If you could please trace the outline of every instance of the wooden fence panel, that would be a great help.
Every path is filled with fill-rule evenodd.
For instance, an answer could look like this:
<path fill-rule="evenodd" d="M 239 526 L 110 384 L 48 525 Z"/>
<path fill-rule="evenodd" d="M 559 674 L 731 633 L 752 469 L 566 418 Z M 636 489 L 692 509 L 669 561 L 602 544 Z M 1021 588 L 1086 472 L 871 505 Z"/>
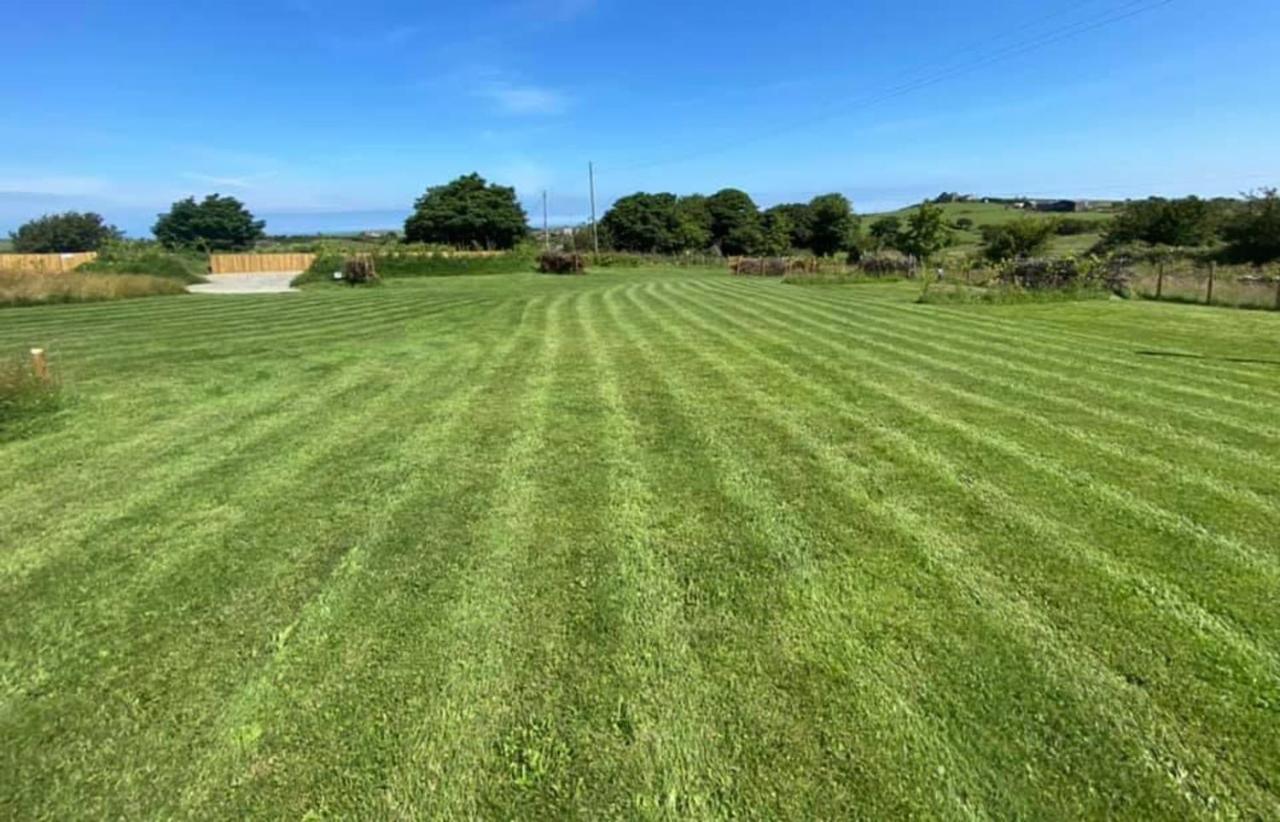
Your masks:
<path fill-rule="evenodd" d="M 22 254 L 8 253 L 0 254 L 0 271 L 18 273 L 42 274 L 61 273 L 70 271 L 97 258 L 97 252 L 80 253 Z"/>
<path fill-rule="evenodd" d="M 249 254 L 214 254 L 210 256 L 210 271 L 214 274 L 248 274 L 268 272 L 298 272 L 306 270 L 315 259 L 316 255 L 312 253 L 253 253 Z"/>

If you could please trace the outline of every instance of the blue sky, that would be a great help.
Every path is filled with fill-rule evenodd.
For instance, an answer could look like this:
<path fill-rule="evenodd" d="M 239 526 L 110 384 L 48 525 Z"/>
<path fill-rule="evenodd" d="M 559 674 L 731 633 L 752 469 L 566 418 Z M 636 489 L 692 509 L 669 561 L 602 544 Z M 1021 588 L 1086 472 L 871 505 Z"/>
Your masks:
<path fill-rule="evenodd" d="M 181 196 L 218 192 L 239 196 L 277 232 L 396 226 L 425 187 L 473 170 L 517 188 L 533 217 L 545 187 L 556 223 L 586 216 L 586 161 L 596 161 L 600 204 L 636 190 L 703 191 L 740 186 L 764 205 L 842 190 L 862 213 L 895 207 L 942 190 L 1096 198 L 1188 193 L 1225 194 L 1280 182 L 1280 2 L 1265 0 L 1036 0 L 807 2 L 624 2 L 620 0 L 480 0 L 466 3 L 297 0 L 198 3 L 45 1 L 9 6 L 0 71 L 0 231 L 47 211 L 94 208 L 135 235 L 145 235 L 156 213 Z"/>

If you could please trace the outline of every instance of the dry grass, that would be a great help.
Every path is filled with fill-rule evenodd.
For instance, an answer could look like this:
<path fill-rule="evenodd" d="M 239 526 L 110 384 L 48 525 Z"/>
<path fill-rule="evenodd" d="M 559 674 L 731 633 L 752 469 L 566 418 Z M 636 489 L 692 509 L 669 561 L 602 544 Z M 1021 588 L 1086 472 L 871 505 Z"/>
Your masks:
<path fill-rule="evenodd" d="M 183 284 L 169 279 L 143 275 L 94 274 L 67 273 L 38 275 L 0 272 L 0 306 L 16 306 L 71 302 L 91 302 L 186 293 Z"/>

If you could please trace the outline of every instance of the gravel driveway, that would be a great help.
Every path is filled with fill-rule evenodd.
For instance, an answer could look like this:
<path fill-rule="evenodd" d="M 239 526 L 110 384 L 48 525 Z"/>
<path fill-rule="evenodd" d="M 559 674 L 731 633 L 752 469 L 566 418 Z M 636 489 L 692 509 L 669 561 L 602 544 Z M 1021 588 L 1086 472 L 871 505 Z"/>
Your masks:
<path fill-rule="evenodd" d="M 189 286 L 187 290 L 193 293 L 212 294 L 238 294 L 283 293 L 297 290 L 290 287 L 290 282 L 300 272 L 271 272 L 252 274 L 216 274 L 206 275 L 208 282 Z"/>

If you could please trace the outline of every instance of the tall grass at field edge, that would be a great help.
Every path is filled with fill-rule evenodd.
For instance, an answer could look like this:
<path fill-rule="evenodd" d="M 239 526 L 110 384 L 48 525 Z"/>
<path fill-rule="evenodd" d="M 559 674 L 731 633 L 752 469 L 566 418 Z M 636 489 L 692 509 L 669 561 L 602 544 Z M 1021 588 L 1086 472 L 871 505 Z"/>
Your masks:
<path fill-rule="evenodd" d="M 77 272 L 41 275 L 0 273 L 0 307 L 10 307 L 79 302 L 96 302 L 153 296 L 185 294 L 186 289 L 183 283 L 174 279 L 145 275 L 117 274 L 88 274 Z"/>

